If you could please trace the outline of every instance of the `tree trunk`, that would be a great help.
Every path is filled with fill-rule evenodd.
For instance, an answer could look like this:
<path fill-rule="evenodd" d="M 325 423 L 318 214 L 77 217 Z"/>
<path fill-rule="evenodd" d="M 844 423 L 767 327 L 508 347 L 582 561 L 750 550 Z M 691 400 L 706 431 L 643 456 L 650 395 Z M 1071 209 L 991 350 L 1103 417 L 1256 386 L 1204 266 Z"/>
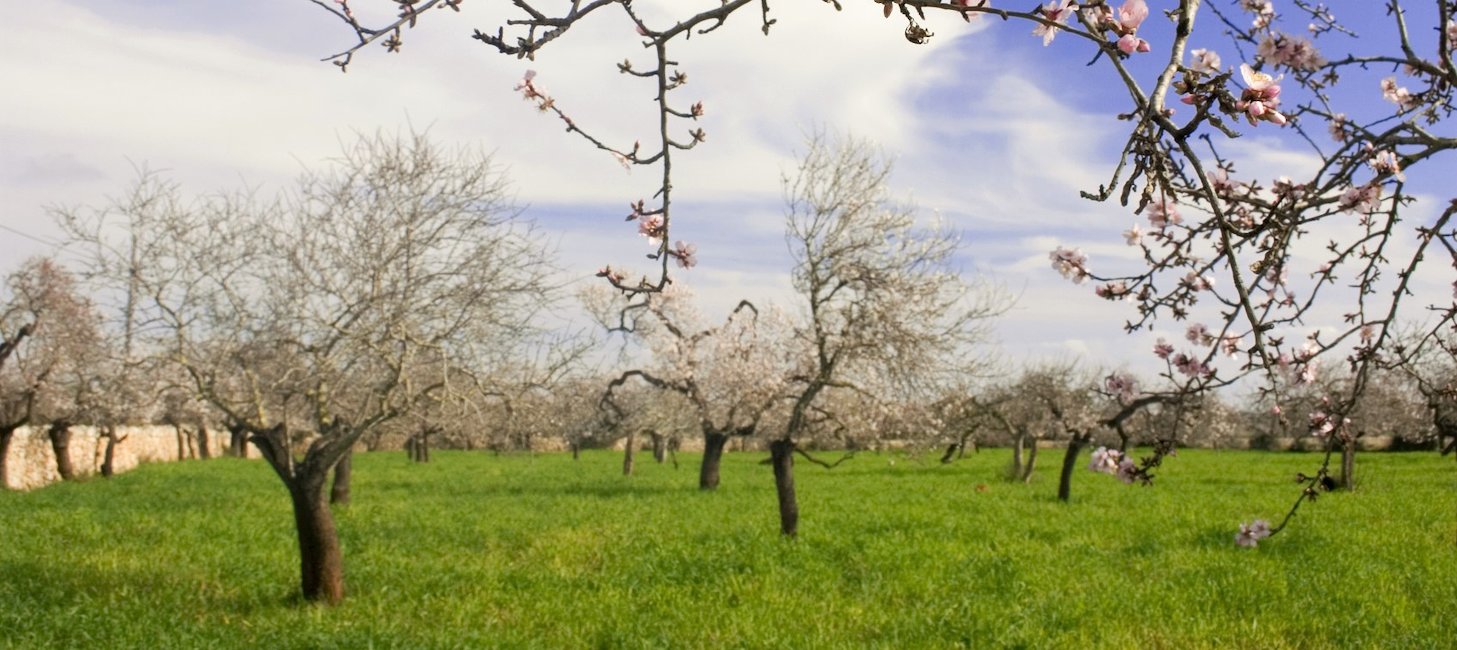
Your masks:
<path fill-rule="evenodd" d="M 780 439 L 772 442 L 770 447 L 781 521 L 781 534 L 791 538 L 797 537 L 798 509 L 793 476 L 793 459 L 794 443 L 790 440 Z"/>
<path fill-rule="evenodd" d="M 331 511 L 323 499 L 323 480 L 296 479 L 290 487 L 300 550 L 301 588 L 303 597 L 308 601 L 334 605 L 342 602 L 344 595 L 341 550 Z"/>
<path fill-rule="evenodd" d="M 1070 495 L 1070 486 L 1079 453 L 1088 440 L 1080 436 L 1074 436 L 1069 442 L 1063 461 L 1060 476 L 1058 492 L 1058 500 L 1067 502 Z"/>
<path fill-rule="evenodd" d="M 9 452 L 16 428 L 8 427 L 0 428 L 0 490 L 4 490 L 9 489 L 8 472 L 9 462 Z"/>
<path fill-rule="evenodd" d="M 420 439 L 417 449 L 419 455 L 418 462 L 430 462 L 430 444 L 429 442 L 430 432 L 421 432 Z"/>
<path fill-rule="evenodd" d="M 626 443 L 624 448 L 623 473 L 626 477 L 632 475 L 634 468 L 634 456 L 636 444 L 634 432 L 628 432 L 626 439 Z"/>
<path fill-rule="evenodd" d="M 1029 483 L 1034 470 L 1038 452 L 1038 448 L 1035 439 L 1027 457 L 1020 479 L 1024 484 Z"/>
<path fill-rule="evenodd" d="M 651 432 L 653 457 L 658 464 L 664 463 L 666 459 L 666 437 L 656 432 Z"/>
<path fill-rule="evenodd" d="M 106 438 L 106 443 L 101 470 L 101 475 L 106 478 L 110 478 L 114 475 L 115 467 L 114 463 L 116 446 L 119 442 L 115 428 L 107 426 L 104 430 L 104 434 Z"/>
<path fill-rule="evenodd" d="M 232 455 L 238 458 L 246 458 L 247 454 L 247 434 L 245 430 L 235 427 L 229 427 L 230 440 L 229 445 L 229 450 Z"/>
<path fill-rule="evenodd" d="M 70 455 L 70 443 L 72 436 L 70 423 L 63 421 L 56 421 L 48 428 L 48 435 L 56 460 L 57 469 L 61 479 L 67 481 L 74 480 L 75 474 Z"/>
<path fill-rule="evenodd" d="M 186 442 L 186 436 L 182 426 L 174 424 L 174 428 L 177 446 L 177 454 L 176 459 L 180 461 L 188 458 Z"/>
<path fill-rule="evenodd" d="M 949 464 L 956 458 L 956 452 L 960 445 L 956 443 L 949 444 L 940 460 L 940 464 Z"/>
<path fill-rule="evenodd" d="M 352 456 L 354 451 L 350 450 L 345 453 L 335 466 L 333 480 L 330 495 L 330 504 L 349 505 L 351 498 Z"/>
<path fill-rule="evenodd" d="M 211 458 L 211 452 L 209 446 L 209 433 L 205 424 L 199 423 L 197 433 L 197 441 L 198 457 L 202 459 L 206 460 Z"/>
<path fill-rule="evenodd" d="M 1354 489 L 1354 458 L 1356 450 L 1356 444 L 1354 436 L 1342 441 L 1340 488 L 1346 490 L 1350 490 Z"/>
<path fill-rule="evenodd" d="M 570 443 L 570 447 L 572 455 L 572 459 L 575 461 L 580 459 L 580 448 L 581 447 L 579 442 L 574 441 Z"/>
<path fill-rule="evenodd" d="M 699 484 L 700 490 L 714 490 L 718 487 L 720 480 L 720 471 L 721 461 L 724 449 L 729 440 L 729 436 L 722 433 L 707 433 L 704 437 L 704 453 L 700 468 L 700 480 Z"/>

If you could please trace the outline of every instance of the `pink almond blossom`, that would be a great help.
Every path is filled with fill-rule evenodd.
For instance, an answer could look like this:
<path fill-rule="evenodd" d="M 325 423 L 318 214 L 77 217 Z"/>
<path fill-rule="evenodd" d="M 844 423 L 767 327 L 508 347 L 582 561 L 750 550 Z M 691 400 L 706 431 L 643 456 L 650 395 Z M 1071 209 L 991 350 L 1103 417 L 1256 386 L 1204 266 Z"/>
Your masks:
<path fill-rule="evenodd" d="M 1163 229 L 1169 225 L 1177 225 L 1181 223 L 1182 219 L 1176 204 L 1163 200 L 1149 204 L 1148 213 L 1148 218 L 1152 226 L 1159 229 Z"/>
<path fill-rule="evenodd" d="M 1258 519 L 1248 524 L 1241 523 L 1238 533 L 1234 536 L 1236 544 L 1242 547 L 1252 548 L 1256 547 L 1259 541 L 1270 536 L 1272 532 L 1269 523 L 1262 519 Z"/>
<path fill-rule="evenodd" d="M 1326 62 L 1315 46 L 1310 40 L 1277 32 L 1270 32 L 1257 46 L 1257 55 L 1266 62 L 1295 70 L 1308 71 L 1316 70 Z"/>
<path fill-rule="evenodd" d="M 1383 99 L 1398 106 L 1400 110 L 1404 112 L 1416 108 L 1417 100 L 1406 87 L 1399 87 L 1395 77 L 1387 77 L 1380 82 Z"/>
<path fill-rule="evenodd" d="M 1169 359 L 1170 355 L 1174 353 L 1174 348 L 1171 344 L 1167 343 L 1165 339 L 1159 337 L 1153 349 L 1156 356 L 1161 359 Z"/>
<path fill-rule="evenodd" d="M 1192 50 L 1192 60 L 1189 68 L 1194 71 L 1206 74 L 1216 74 L 1220 71 L 1222 64 L 1221 58 L 1218 53 L 1211 50 L 1201 48 Z"/>
<path fill-rule="evenodd" d="M 1126 404 L 1131 402 L 1137 393 L 1136 381 L 1132 376 L 1120 373 L 1114 373 L 1105 378 L 1105 388 L 1107 392 L 1115 396 L 1120 403 Z"/>
<path fill-rule="evenodd" d="M 989 8 L 991 4 L 989 0 L 954 0 L 953 5 L 965 8 L 977 7 L 979 8 L 984 7 Z M 974 20 L 981 18 L 982 14 L 980 13 L 966 11 L 961 13 L 964 20 L 969 23 Z"/>
<path fill-rule="evenodd" d="M 640 216 L 638 229 L 639 233 L 647 238 L 650 244 L 657 246 L 662 239 L 664 232 L 664 222 L 662 216 L 657 214 Z"/>
<path fill-rule="evenodd" d="M 675 242 L 675 246 L 671 253 L 680 267 L 685 269 L 694 267 L 697 262 L 696 254 L 697 250 L 696 245 L 680 241 Z"/>
<path fill-rule="evenodd" d="M 1279 79 L 1265 73 L 1256 71 L 1247 64 L 1241 64 L 1240 71 L 1246 86 L 1239 101 L 1235 105 L 1237 110 L 1245 113 L 1250 124 L 1254 126 L 1260 121 L 1267 121 L 1280 126 L 1287 124 L 1287 118 L 1277 110 L 1280 102 L 1279 96 L 1281 89 L 1278 83 Z"/>
<path fill-rule="evenodd" d="M 1048 255 L 1053 268 L 1065 278 L 1072 279 L 1075 283 L 1080 284 L 1086 280 L 1090 275 L 1086 269 L 1087 257 L 1078 248 L 1068 249 L 1060 246 Z"/>
<path fill-rule="evenodd" d="M 1053 0 L 1041 8 L 1042 16 L 1052 24 L 1040 23 L 1034 28 L 1032 34 L 1036 36 L 1042 36 L 1044 46 L 1048 46 L 1052 42 L 1061 26 L 1066 24 L 1067 19 L 1077 11 L 1078 7 L 1074 0 Z"/>
<path fill-rule="evenodd" d="M 1112 474 L 1117 470 L 1122 453 L 1117 450 L 1101 446 L 1092 452 L 1089 468 L 1092 472 Z"/>

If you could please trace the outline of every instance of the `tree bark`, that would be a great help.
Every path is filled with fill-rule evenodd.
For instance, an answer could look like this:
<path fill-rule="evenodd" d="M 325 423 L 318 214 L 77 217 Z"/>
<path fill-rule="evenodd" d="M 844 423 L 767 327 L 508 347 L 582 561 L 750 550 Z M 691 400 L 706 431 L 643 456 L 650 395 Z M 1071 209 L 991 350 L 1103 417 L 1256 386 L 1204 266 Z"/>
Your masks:
<path fill-rule="evenodd" d="M 652 448 L 654 460 L 659 464 L 665 463 L 666 457 L 666 437 L 656 432 L 650 432 L 652 443 Z"/>
<path fill-rule="evenodd" d="M 247 432 L 241 428 L 230 426 L 228 428 L 230 436 L 229 447 L 230 454 L 238 458 L 246 458 L 247 454 Z"/>
<path fill-rule="evenodd" d="M 333 480 L 330 495 L 330 503 L 338 505 L 349 505 L 351 498 L 352 461 L 353 450 L 346 452 L 335 466 Z"/>
<path fill-rule="evenodd" d="M 1030 449 L 1025 464 L 1022 469 L 1020 479 L 1024 484 L 1029 483 L 1035 468 L 1035 462 L 1037 458 L 1038 448 L 1035 439 Z"/>
<path fill-rule="evenodd" d="M 110 478 L 114 475 L 115 469 L 115 453 L 116 447 L 119 441 L 115 428 L 109 426 L 104 429 L 104 434 L 106 438 L 106 443 L 101 470 L 101 475 L 105 478 Z"/>
<path fill-rule="evenodd" d="M 303 597 L 309 601 L 335 605 L 343 601 L 344 593 L 341 550 L 331 511 L 323 499 L 323 481 L 301 476 L 289 486 L 293 505 L 300 551 L 301 589 Z"/>
<path fill-rule="evenodd" d="M 798 509 L 793 474 L 793 458 L 794 444 L 792 440 L 780 439 L 772 442 L 770 446 L 772 463 L 774 472 L 781 524 L 781 534 L 791 538 L 797 537 Z"/>
<path fill-rule="evenodd" d="M 570 447 L 572 455 L 572 460 L 579 460 L 580 456 L 580 452 L 581 446 L 579 442 L 574 441 L 570 443 Z"/>
<path fill-rule="evenodd" d="M 0 490 L 9 489 L 8 475 L 9 459 L 9 452 L 16 427 L 0 427 Z"/>
<path fill-rule="evenodd" d="M 949 464 L 955 459 L 957 450 L 960 445 L 956 443 L 949 444 L 940 460 L 940 464 Z"/>
<path fill-rule="evenodd" d="M 714 490 L 718 487 L 720 480 L 720 469 L 723 452 L 729 440 L 729 436 L 722 433 L 707 433 L 704 437 L 704 453 L 700 468 L 700 480 L 699 484 L 700 490 Z"/>
<path fill-rule="evenodd" d="M 197 443 L 198 457 L 202 459 L 206 460 L 211 458 L 211 452 L 209 446 L 209 433 L 205 424 L 199 423 L 197 433 Z"/>
<path fill-rule="evenodd" d="M 626 477 L 632 475 L 634 468 L 634 456 L 636 444 L 635 433 L 629 432 L 626 438 L 626 443 L 624 448 L 623 473 Z"/>
<path fill-rule="evenodd" d="M 1074 436 L 1069 442 L 1063 461 L 1060 476 L 1058 492 L 1058 501 L 1067 502 L 1070 496 L 1070 486 L 1079 453 L 1087 441 L 1086 437 Z"/>
<path fill-rule="evenodd" d="M 61 479 L 67 481 L 74 480 L 75 474 L 70 455 L 70 442 L 72 437 L 71 424 L 65 421 L 56 421 L 48 429 L 48 435 L 56 460 L 57 469 Z"/>
<path fill-rule="evenodd" d="M 1354 437 L 1350 437 L 1342 442 L 1340 487 L 1345 490 L 1350 490 L 1354 489 L 1354 458 L 1356 450 L 1356 442 Z"/>

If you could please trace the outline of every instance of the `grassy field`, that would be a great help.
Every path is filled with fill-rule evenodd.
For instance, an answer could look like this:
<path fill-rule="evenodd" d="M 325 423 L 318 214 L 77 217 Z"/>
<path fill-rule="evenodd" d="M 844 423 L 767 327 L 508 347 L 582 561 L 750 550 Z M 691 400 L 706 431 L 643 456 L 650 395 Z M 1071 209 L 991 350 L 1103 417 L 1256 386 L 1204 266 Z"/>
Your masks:
<path fill-rule="evenodd" d="M 429 465 L 412 465 L 399 453 L 358 457 L 354 505 L 339 514 L 349 596 L 337 609 L 303 606 L 296 600 L 297 556 L 287 497 L 263 462 L 226 459 L 145 467 L 110 480 L 58 485 L 30 493 L 0 493 L 0 645 L 19 648 L 716 647 L 1168 647 L 1455 647 L 1452 608 L 1457 602 L 1457 466 L 1433 453 L 1360 456 L 1360 490 L 1307 504 L 1291 529 L 1249 551 L 1232 544 L 1237 524 L 1258 517 L 1277 519 L 1295 496 L 1294 472 L 1313 470 L 1318 457 L 1299 454 L 1185 451 L 1169 461 L 1155 488 L 1130 487 L 1080 468 L 1069 505 L 1055 502 L 1054 456 L 1030 486 L 999 481 L 1007 453 L 991 449 L 950 466 L 866 453 L 831 471 L 801 463 L 797 471 L 803 517 L 797 542 L 778 537 L 771 473 L 756 454 L 729 454 L 719 492 L 699 493 L 693 456 L 680 469 L 639 461 L 638 476 L 621 477 L 617 454 L 510 456 L 439 452 Z"/>

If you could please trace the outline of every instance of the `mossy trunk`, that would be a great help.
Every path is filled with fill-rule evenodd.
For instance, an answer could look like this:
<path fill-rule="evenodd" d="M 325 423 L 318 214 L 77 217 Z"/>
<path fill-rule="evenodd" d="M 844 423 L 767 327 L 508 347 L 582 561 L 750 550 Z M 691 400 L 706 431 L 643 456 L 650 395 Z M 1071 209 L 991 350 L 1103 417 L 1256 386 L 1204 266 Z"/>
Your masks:
<path fill-rule="evenodd" d="M 351 498 L 352 461 L 353 450 L 344 452 L 345 453 L 335 466 L 330 494 L 330 503 L 338 505 L 349 505 Z"/>
<path fill-rule="evenodd" d="M 56 461 L 57 470 L 61 479 L 67 481 L 74 480 L 75 473 L 70 454 L 70 444 L 72 437 L 71 424 L 65 421 L 56 421 L 48 429 L 48 435 Z"/>
<path fill-rule="evenodd" d="M 729 440 L 729 435 L 717 432 L 704 434 L 704 452 L 700 468 L 700 477 L 699 486 L 700 490 L 715 490 L 720 482 L 720 472 L 721 462 L 724 450 Z"/>
<path fill-rule="evenodd" d="M 793 473 L 793 457 L 794 441 L 781 439 L 772 442 L 770 448 L 780 515 L 781 532 L 784 536 L 793 538 L 797 536 L 798 510 Z"/>

